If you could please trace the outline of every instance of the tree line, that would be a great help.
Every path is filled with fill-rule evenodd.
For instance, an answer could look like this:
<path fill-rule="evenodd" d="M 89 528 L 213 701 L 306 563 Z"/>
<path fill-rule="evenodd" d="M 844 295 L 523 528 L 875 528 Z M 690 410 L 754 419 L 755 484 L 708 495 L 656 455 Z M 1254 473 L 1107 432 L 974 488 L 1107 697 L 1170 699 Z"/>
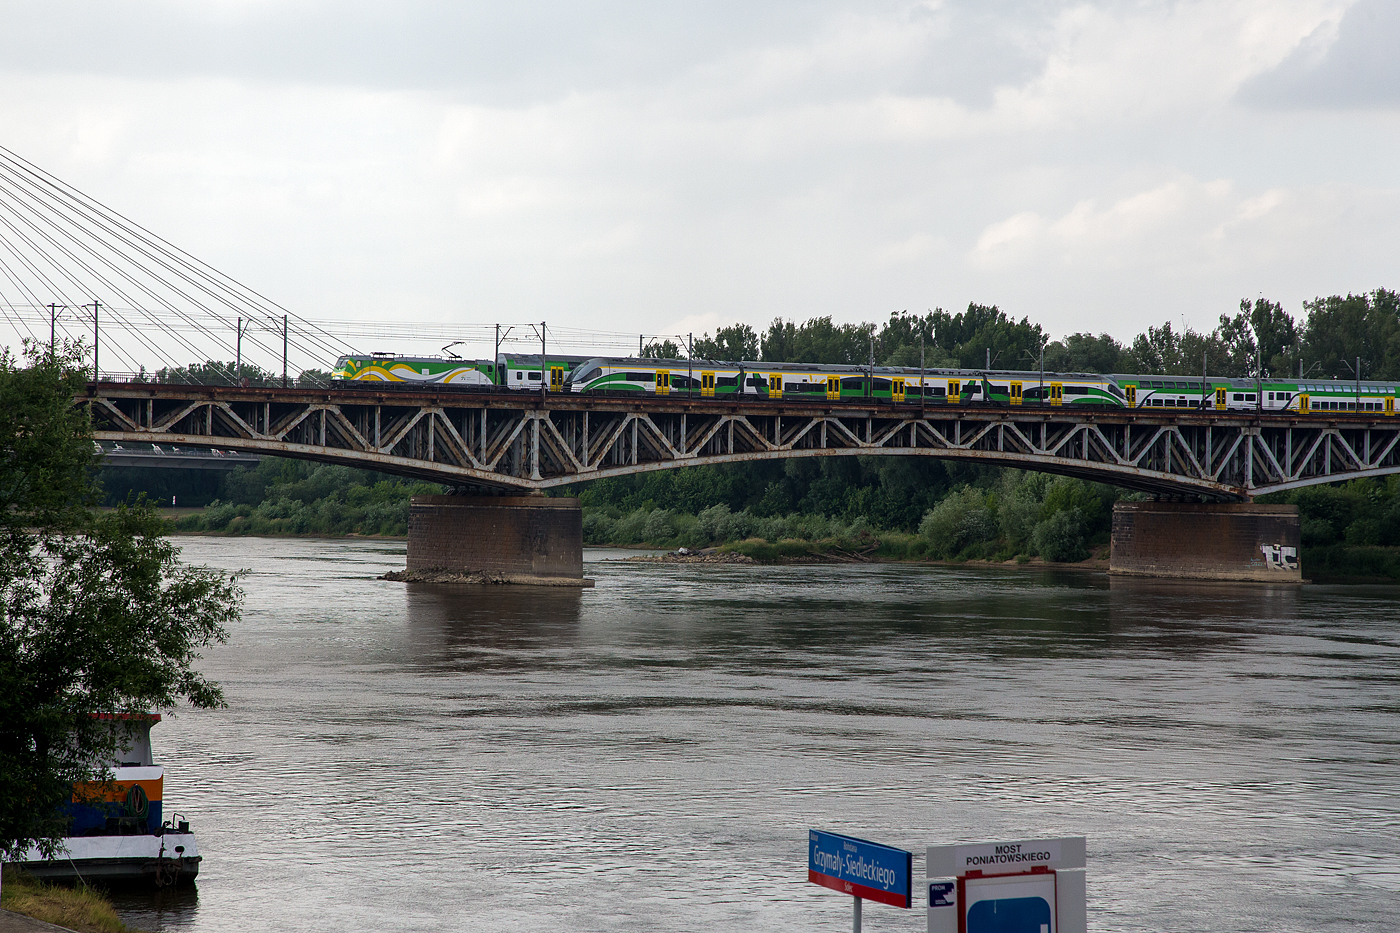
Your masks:
<path fill-rule="evenodd" d="M 1277 302 L 1262 297 L 1242 300 L 1234 313 L 1221 314 L 1215 328 L 1205 332 L 1167 322 L 1150 326 L 1125 344 L 1108 333 L 1080 332 L 1051 341 L 1042 327 L 1023 316 L 1019 321 L 995 305 L 971 303 L 957 315 L 938 308 L 921 314 L 898 311 L 882 322 L 838 324 L 829 316 L 817 316 L 800 323 L 778 317 L 761 333 L 743 322 L 705 333 L 693 341 L 692 354 L 701 359 L 866 365 L 919 366 L 938 368 L 1037 370 L 1043 361 L 1047 371 L 1105 373 L 1202 374 L 1232 377 L 1311 375 L 1321 378 L 1352 379 L 1358 357 L 1364 379 L 1400 379 L 1400 293 L 1384 288 L 1369 292 L 1317 298 L 1304 302 L 1302 320 L 1295 319 Z M 653 358 L 685 358 L 685 349 L 672 340 L 647 344 L 643 355 Z"/>

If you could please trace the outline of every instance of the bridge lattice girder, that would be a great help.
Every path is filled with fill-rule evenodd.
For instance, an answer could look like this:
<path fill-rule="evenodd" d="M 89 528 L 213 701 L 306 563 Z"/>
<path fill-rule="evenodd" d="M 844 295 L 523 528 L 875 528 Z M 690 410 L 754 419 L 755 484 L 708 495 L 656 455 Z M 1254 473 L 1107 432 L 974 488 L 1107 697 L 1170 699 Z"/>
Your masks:
<path fill-rule="evenodd" d="M 972 461 L 1080 477 L 1153 492 L 1241 499 L 1311 484 L 1400 472 L 1400 422 L 1375 414 L 1330 413 L 1323 418 L 1237 412 L 945 406 L 932 407 L 879 401 L 723 400 L 670 397 L 541 396 L 499 391 L 195 387 L 158 384 L 104 383 L 74 401 L 90 407 L 98 440 L 215 447 L 362 467 L 449 484 L 537 490 L 609 476 L 705 464 L 821 456 L 924 456 Z"/>

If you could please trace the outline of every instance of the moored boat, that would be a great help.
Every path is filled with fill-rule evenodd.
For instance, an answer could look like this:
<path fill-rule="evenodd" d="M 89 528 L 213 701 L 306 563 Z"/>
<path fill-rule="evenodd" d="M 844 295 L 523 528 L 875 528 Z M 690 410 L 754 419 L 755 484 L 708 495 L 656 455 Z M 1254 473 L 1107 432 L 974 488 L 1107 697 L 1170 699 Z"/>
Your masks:
<path fill-rule="evenodd" d="M 197 876 L 202 858 L 187 820 L 166 817 L 163 796 L 164 767 L 154 763 L 149 731 L 161 718 L 158 713 L 138 716 L 112 715 L 101 716 L 122 732 L 125 747 L 111 764 L 112 780 L 75 783 L 73 797 L 64 814 L 70 818 L 69 830 L 55 858 L 45 858 L 35 846 L 17 866 L 36 879 L 93 882 L 147 882 L 162 886 L 191 881 Z"/>

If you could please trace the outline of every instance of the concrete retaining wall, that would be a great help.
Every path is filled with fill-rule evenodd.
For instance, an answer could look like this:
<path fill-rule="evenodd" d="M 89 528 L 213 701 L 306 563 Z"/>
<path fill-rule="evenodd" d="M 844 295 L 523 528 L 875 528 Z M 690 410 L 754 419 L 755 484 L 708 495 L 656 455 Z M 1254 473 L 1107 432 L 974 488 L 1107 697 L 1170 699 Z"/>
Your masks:
<path fill-rule="evenodd" d="M 411 501 L 408 535 L 407 568 L 409 572 L 439 569 L 483 574 L 510 582 L 526 583 L 575 581 L 583 586 L 581 511 L 577 499 L 533 497 L 416 496 Z"/>
<path fill-rule="evenodd" d="M 1297 506 L 1285 505 L 1156 502 L 1118 502 L 1114 507 L 1110 561 L 1110 573 L 1164 577 L 1271 582 L 1303 582 L 1299 560 L 1300 524 Z"/>

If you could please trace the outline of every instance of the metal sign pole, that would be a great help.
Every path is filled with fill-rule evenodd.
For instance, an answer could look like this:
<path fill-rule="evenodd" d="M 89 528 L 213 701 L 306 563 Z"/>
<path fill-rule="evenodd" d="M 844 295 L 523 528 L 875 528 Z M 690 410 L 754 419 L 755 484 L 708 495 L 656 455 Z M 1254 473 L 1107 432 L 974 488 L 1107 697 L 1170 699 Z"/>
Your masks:
<path fill-rule="evenodd" d="M 853 933 L 861 933 L 862 925 L 862 899 L 857 896 L 853 896 Z"/>

